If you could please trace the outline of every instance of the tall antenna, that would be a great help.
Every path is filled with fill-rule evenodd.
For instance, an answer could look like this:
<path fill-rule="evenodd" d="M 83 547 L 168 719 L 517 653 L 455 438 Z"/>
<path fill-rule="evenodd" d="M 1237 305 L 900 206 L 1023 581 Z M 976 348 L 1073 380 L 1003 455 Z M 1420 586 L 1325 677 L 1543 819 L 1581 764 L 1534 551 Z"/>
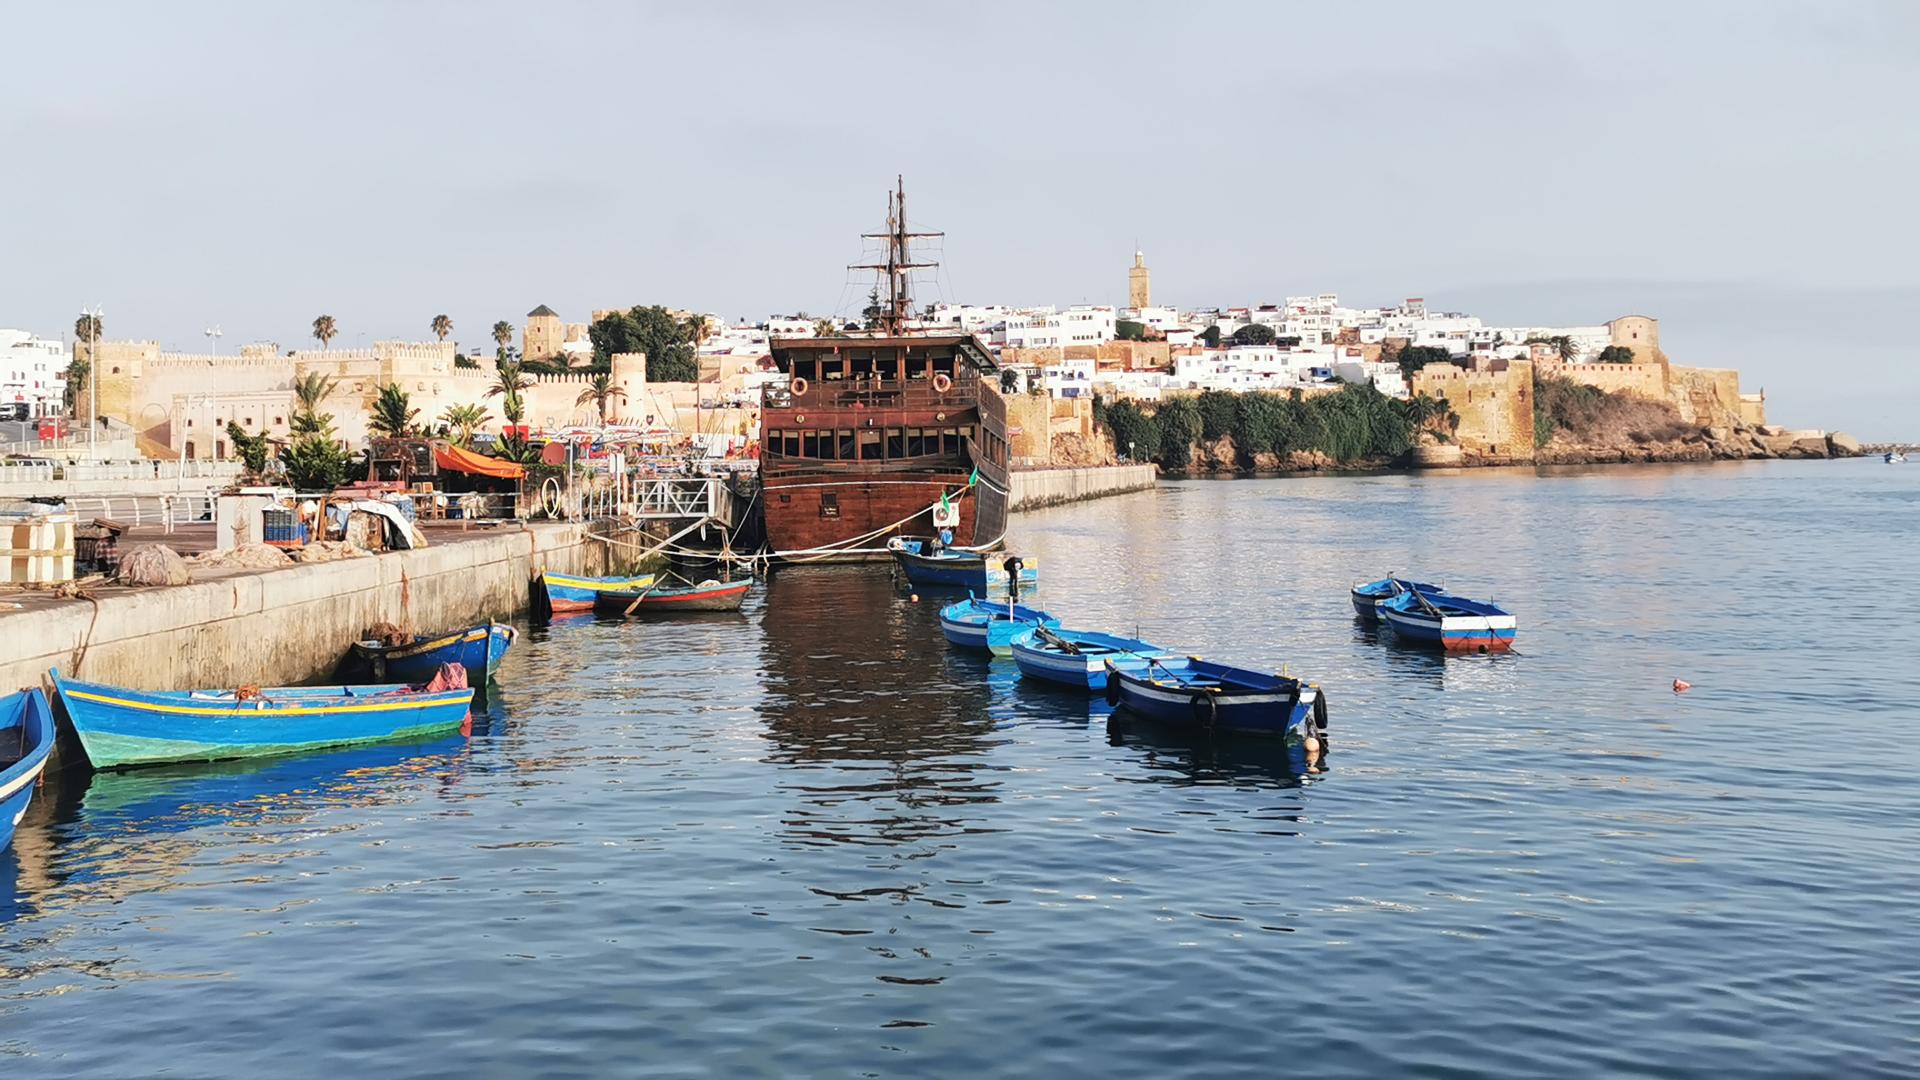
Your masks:
<path fill-rule="evenodd" d="M 911 261 L 909 246 L 911 240 L 944 236 L 939 232 L 909 232 L 906 224 L 903 177 L 897 176 L 896 191 L 888 194 L 887 232 L 880 234 L 862 234 L 865 239 L 884 239 L 887 243 L 886 261 L 882 263 L 850 265 L 849 269 L 871 269 L 885 276 L 885 305 L 879 317 L 880 329 L 890 336 L 896 336 L 903 332 L 911 316 L 911 290 L 910 271 L 917 269 L 938 267 L 934 262 L 916 263 Z"/>

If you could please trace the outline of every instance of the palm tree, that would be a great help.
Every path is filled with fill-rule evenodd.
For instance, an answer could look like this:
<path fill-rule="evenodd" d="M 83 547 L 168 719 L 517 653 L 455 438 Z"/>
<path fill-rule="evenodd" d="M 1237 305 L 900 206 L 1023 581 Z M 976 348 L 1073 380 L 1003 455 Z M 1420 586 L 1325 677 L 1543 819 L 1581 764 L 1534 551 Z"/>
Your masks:
<path fill-rule="evenodd" d="M 837 332 L 831 320 L 826 318 L 819 318 L 814 325 L 814 332 L 816 337 L 823 337 L 832 336 Z"/>
<path fill-rule="evenodd" d="M 103 331 L 103 324 L 100 316 L 85 312 L 76 319 L 74 326 L 76 346 L 83 344 L 87 346 L 89 362 L 93 348 Z"/>
<path fill-rule="evenodd" d="M 319 413 L 320 407 L 336 388 L 337 381 L 317 371 L 310 371 L 295 379 L 292 388 L 295 400 L 295 407 L 291 420 L 291 428 L 297 434 L 317 433 L 331 435 L 333 415 Z"/>
<path fill-rule="evenodd" d="M 499 350 L 504 351 L 513 338 L 514 331 L 512 325 L 504 320 L 495 322 L 491 329 L 491 335 Z"/>
<path fill-rule="evenodd" d="M 453 323 L 449 316 L 440 313 L 431 320 L 431 329 L 438 341 L 445 341 L 453 328 Z"/>
<path fill-rule="evenodd" d="M 329 347 L 330 340 L 337 335 L 337 327 L 335 317 L 323 314 L 314 319 L 312 325 L 312 336 L 321 342 L 324 350 Z"/>
<path fill-rule="evenodd" d="M 518 425 L 524 415 L 523 392 L 534 385 L 534 379 L 525 373 L 517 363 L 501 363 L 497 369 L 495 383 L 485 392 L 487 397 L 501 396 L 503 413 L 509 424 Z"/>
<path fill-rule="evenodd" d="M 474 433 L 486 424 L 490 417 L 488 410 L 481 404 L 463 404 L 446 407 L 440 418 L 453 432 L 453 442 L 458 446 L 470 448 Z"/>
<path fill-rule="evenodd" d="M 627 395 L 624 389 L 614 384 L 610 373 L 602 372 L 592 376 L 587 385 L 576 398 L 576 405 L 584 405 L 593 402 L 597 409 L 603 427 L 607 421 L 607 405 L 610 400 L 616 398 L 625 400 Z"/>
<path fill-rule="evenodd" d="M 694 345 L 696 352 L 711 336 L 709 318 L 703 314 L 695 313 L 689 315 L 684 323 L 685 332 L 689 341 Z"/>
<path fill-rule="evenodd" d="M 410 406 L 409 395 L 396 383 L 389 383 L 379 388 L 378 395 L 370 411 L 368 427 L 372 433 L 389 437 L 403 437 L 413 434 L 419 410 Z"/>

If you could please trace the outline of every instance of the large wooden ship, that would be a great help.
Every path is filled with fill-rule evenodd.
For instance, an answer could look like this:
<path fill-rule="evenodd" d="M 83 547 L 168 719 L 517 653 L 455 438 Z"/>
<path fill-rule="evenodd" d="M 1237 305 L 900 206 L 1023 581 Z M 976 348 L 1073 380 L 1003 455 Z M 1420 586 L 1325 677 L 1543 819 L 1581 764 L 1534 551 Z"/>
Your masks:
<path fill-rule="evenodd" d="M 934 264 L 912 262 L 909 242 L 932 234 L 907 231 L 902 186 L 889 195 L 888 232 L 868 236 L 885 241 L 885 261 L 854 266 L 883 276 L 868 333 L 773 340 L 772 360 L 787 377 L 786 385 L 769 387 L 762 401 L 761 481 L 768 547 L 776 559 L 791 563 L 887 558 L 886 541 L 894 535 L 934 535 L 937 517 L 950 523 L 954 545 L 990 548 L 1001 544 L 1007 523 L 1008 451 L 1004 403 L 999 393 L 997 365 L 987 347 L 974 335 L 922 330 L 911 319 L 910 273 Z"/>

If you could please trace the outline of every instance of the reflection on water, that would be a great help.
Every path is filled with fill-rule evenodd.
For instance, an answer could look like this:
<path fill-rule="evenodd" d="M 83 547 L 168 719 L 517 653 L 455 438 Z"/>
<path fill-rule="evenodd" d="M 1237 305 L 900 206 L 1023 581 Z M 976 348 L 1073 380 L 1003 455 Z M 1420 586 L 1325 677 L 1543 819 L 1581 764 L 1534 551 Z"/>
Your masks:
<path fill-rule="evenodd" d="M 524 633 L 471 735 L 249 763 L 51 778 L 0 863 L 0 1049 L 6 1077 L 296 1075 L 319 1062 L 369 1075 L 1082 1075 L 1095 1072 L 1270 1076 L 1281 1057 L 1319 1076 L 1910 1073 L 1911 956 L 1920 954 L 1920 861 L 1912 857 L 1911 709 L 1920 675 L 1884 650 L 1894 596 L 1859 584 L 1896 579 L 1920 532 L 1906 470 L 1780 466 L 1197 483 L 1016 518 L 1013 544 L 1046 567 L 1042 603 L 1065 621 L 1317 681 L 1329 696 L 1332 752 L 1315 764 L 1273 739 L 1199 738 L 1117 716 L 1101 697 L 1023 680 L 1012 663 L 948 649 L 933 604 L 900 598 L 883 567 L 784 570 L 737 615 L 681 620 L 559 619 Z M 1400 643 L 1353 617 L 1345 589 L 1391 568 L 1511 603 L 1522 620 L 1518 654 L 1453 658 Z M 1817 766 L 1777 737 L 1819 715 L 1844 736 L 1820 742 Z"/>
<path fill-rule="evenodd" d="M 971 830 L 975 818 L 968 809 L 993 800 L 997 783 L 985 755 L 993 746 L 993 726 L 986 709 L 987 694 L 971 658 L 954 656 L 939 633 L 936 605 L 901 603 L 883 568 L 798 568 L 777 574 L 769 587 L 760 661 L 767 692 L 760 709 L 773 749 L 768 761 L 793 768 L 779 784 L 796 802 L 784 826 L 799 843 L 920 844 Z"/>

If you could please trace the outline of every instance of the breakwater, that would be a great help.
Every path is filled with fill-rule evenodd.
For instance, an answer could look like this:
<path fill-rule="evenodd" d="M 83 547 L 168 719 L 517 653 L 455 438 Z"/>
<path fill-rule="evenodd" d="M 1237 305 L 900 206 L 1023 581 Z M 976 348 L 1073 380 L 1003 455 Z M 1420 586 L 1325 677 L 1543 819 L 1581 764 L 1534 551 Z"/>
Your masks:
<path fill-rule="evenodd" d="M 425 548 L 269 570 L 194 571 L 206 578 L 182 586 L 103 590 L 96 598 L 60 600 L 27 594 L 16 609 L 0 613 L 0 686 L 41 685 L 50 667 L 84 679 L 140 689 L 169 689 L 305 683 L 326 677 L 366 626 L 385 621 L 422 633 L 522 614 L 529 605 L 531 575 L 539 568 L 590 574 L 605 573 L 610 546 L 589 540 L 586 524 L 551 524 L 499 530 Z"/>
<path fill-rule="evenodd" d="M 1157 469 L 1152 463 L 1081 468 L 1016 471 L 1010 477 L 1009 508 L 1015 512 L 1150 489 L 1156 485 Z"/>

